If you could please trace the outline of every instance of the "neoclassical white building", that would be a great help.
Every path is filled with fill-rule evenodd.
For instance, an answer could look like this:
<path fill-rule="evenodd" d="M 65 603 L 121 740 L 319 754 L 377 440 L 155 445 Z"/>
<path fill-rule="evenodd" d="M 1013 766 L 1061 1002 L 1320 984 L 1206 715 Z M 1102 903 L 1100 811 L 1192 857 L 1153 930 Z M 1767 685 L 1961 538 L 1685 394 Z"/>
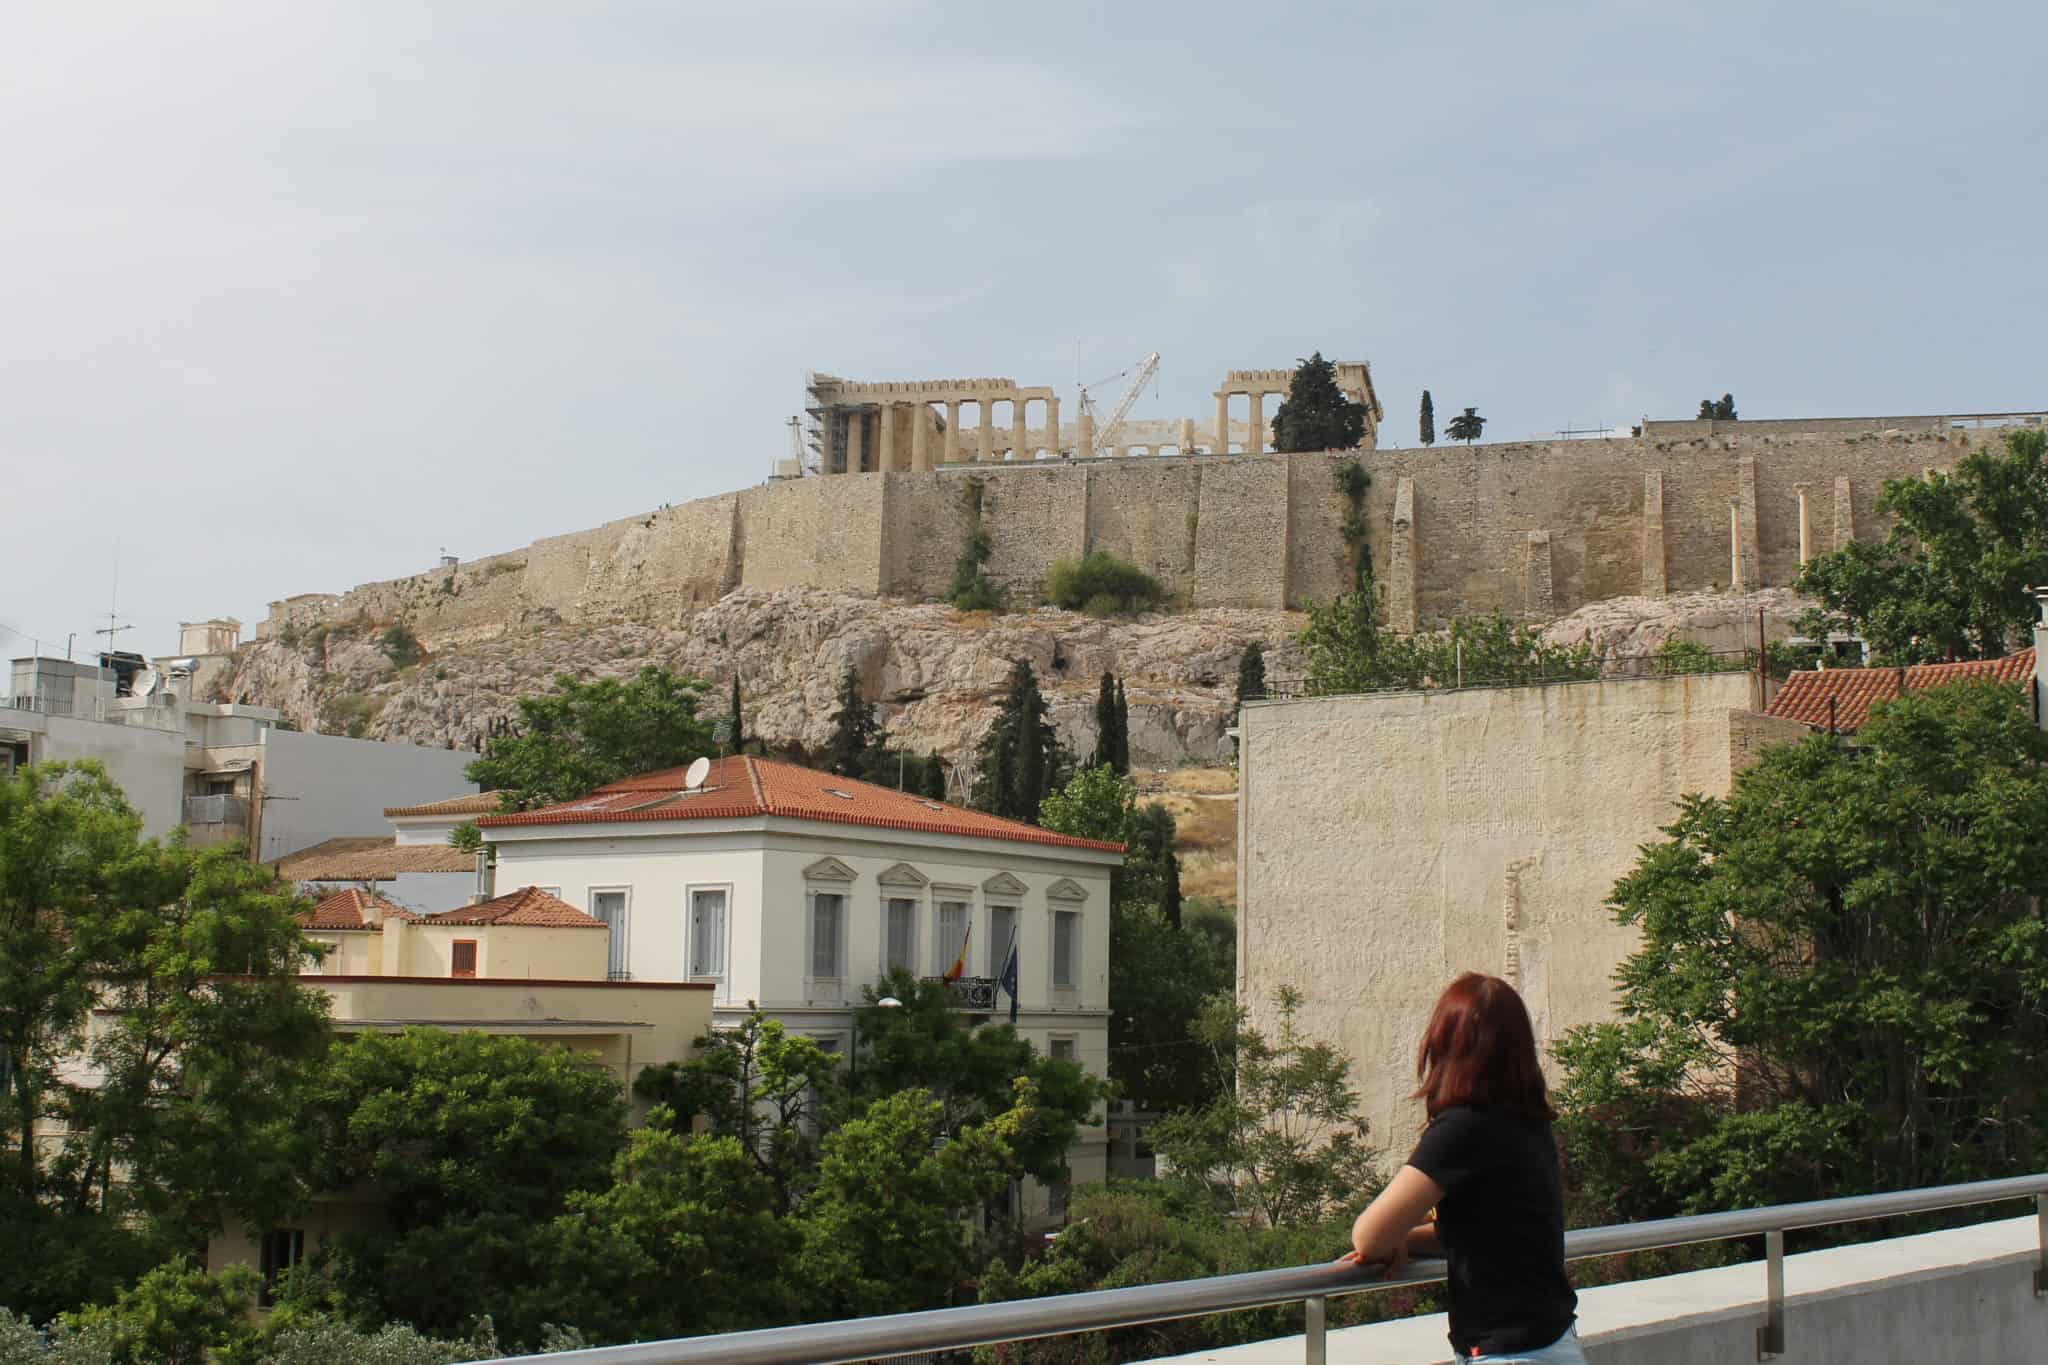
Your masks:
<path fill-rule="evenodd" d="M 966 968 L 954 996 L 971 1023 L 1007 1021 L 1010 1002 L 998 980 L 1013 939 L 1019 952 L 1017 1029 L 1045 1054 L 1075 1060 L 1096 1076 L 1106 1076 L 1110 878 L 1123 849 L 793 765 L 741 755 L 717 761 L 700 787 L 689 788 L 684 769 L 656 772 L 613 784 L 575 802 L 477 821 L 496 854 L 497 883 L 547 890 L 612 926 L 609 971 L 617 978 L 710 981 L 718 1025 L 738 1024 L 751 1003 L 832 1051 L 851 1053 L 854 1014 L 866 988 L 896 966 L 923 977 L 943 976 L 965 949 Z M 1105 1163 L 1104 1133 L 1087 1129 L 1069 1162 L 1076 1180 L 1101 1179 Z M 1046 1193 L 1027 1193 L 1027 1215 L 1046 1212 Z"/>

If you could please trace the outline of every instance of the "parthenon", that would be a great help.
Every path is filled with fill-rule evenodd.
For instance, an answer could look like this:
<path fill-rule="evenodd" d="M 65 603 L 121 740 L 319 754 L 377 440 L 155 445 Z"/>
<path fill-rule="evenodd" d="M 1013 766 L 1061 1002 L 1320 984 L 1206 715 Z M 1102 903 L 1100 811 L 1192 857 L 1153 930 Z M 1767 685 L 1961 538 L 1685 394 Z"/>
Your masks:
<path fill-rule="evenodd" d="M 862 382 L 816 372 L 807 377 L 807 443 L 817 473 L 929 471 L 941 465 L 1003 461 L 1265 452 L 1269 447 L 1266 398 L 1287 398 L 1293 369 L 1231 370 L 1216 388 L 1214 418 L 1202 424 L 1191 418 L 1129 418 L 1099 436 L 1092 416 L 1084 409 L 1070 428 L 1062 425 L 1060 395 L 1050 386 L 1023 386 L 1008 377 Z M 1340 389 L 1365 409 L 1365 429 L 1359 448 L 1372 450 L 1383 414 L 1373 388 L 1368 361 L 1334 362 Z M 963 408 L 974 409 L 975 425 L 962 427 Z M 1243 397 L 1242 416 L 1232 413 L 1232 399 Z M 998 424 L 997 407 L 1006 405 L 1007 423 Z"/>

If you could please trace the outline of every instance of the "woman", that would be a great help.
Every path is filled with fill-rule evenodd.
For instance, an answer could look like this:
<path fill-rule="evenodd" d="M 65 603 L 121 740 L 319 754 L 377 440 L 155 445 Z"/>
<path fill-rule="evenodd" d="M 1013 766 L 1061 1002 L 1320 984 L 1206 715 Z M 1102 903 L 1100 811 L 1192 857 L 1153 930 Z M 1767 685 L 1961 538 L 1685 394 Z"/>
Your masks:
<path fill-rule="evenodd" d="M 1448 1262 L 1450 1340 L 1459 1358 L 1502 1364 L 1585 1365 L 1574 1326 L 1576 1300 L 1564 1268 L 1561 1177 L 1551 1127 L 1553 1119 L 1526 1009 L 1511 985 L 1498 978 L 1468 972 L 1450 984 L 1438 1001 L 1418 1051 L 1417 1071 L 1429 1121 L 1410 1159 L 1355 1222 L 1349 1264 L 1384 1263 L 1390 1277 L 1413 1255 L 1442 1255 Z"/>

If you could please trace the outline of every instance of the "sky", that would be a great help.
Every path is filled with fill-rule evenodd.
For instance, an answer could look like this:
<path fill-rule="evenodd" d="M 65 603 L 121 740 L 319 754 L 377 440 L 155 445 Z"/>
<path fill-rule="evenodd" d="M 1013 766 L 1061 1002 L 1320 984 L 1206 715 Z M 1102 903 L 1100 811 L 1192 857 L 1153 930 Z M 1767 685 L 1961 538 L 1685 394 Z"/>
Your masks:
<path fill-rule="evenodd" d="M 1160 375 L 1133 415 L 1209 419 L 1226 369 L 1288 366 L 1309 353 L 1370 361 L 1387 416 L 1382 444 L 1412 444 L 1424 387 L 1442 422 L 1470 404 L 1499 440 L 1692 413 L 1701 397 L 1732 392 L 1744 417 L 2044 408 L 2048 5 L 1663 4 L 1314 6 L 1277 3 L 722 5 L 359 0 L 156 4 L 13 6 L 0 85 L 0 650 L 87 653 L 113 609 L 121 648 L 173 653 L 179 621 L 233 614 L 253 628 L 272 600 L 430 569 L 443 548 L 466 559 L 763 479 L 786 448 L 807 370 L 871 380 L 998 374 L 1063 392 L 1160 351 Z"/>

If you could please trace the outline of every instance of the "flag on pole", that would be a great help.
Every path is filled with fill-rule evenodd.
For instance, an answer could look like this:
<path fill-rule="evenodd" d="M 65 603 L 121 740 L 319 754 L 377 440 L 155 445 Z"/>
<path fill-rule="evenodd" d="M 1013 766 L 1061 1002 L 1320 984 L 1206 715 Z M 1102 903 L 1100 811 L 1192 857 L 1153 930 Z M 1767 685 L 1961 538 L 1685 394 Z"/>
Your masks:
<path fill-rule="evenodd" d="M 1013 1026 L 1017 1019 L 1019 1010 L 1018 991 L 1019 964 L 1017 935 L 1013 929 L 1012 941 L 999 977 L 999 985 L 1010 994 L 1009 1021 Z"/>
<path fill-rule="evenodd" d="M 964 976 L 967 959 L 968 945 L 971 938 L 971 920 L 963 931 L 960 949 L 953 964 L 944 974 L 944 980 L 948 982 L 957 982 Z"/>

